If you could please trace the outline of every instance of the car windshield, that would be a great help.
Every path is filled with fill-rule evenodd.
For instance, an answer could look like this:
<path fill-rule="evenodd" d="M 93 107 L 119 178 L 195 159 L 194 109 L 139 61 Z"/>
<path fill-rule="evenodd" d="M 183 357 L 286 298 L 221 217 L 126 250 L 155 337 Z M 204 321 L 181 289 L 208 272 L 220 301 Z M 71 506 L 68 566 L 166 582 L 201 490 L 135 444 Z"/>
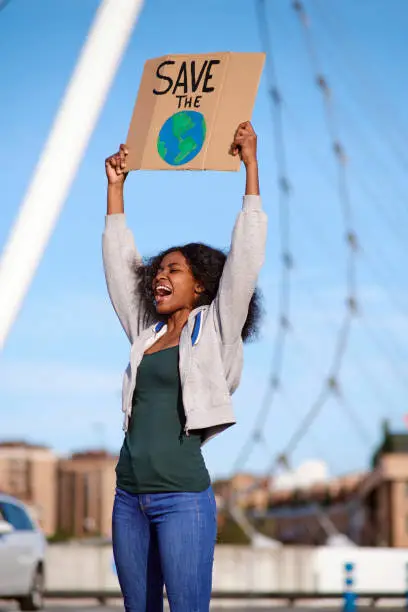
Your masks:
<path fill-rule="evenodd" d="M 13 528 L 17 531 L 31 531 L 35 528 L 30 518 L 26 512 L 21 507 L 9 502 L 0 502 L 0 512 L 3 514 L 4 520 L 11 524 Z"/>

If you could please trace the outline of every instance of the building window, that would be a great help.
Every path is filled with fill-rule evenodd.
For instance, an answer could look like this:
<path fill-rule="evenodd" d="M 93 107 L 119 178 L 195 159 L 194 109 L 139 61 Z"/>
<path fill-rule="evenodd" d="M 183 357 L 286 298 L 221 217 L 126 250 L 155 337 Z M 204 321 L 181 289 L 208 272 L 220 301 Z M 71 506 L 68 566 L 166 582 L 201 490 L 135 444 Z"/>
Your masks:
<path fill-rule="evenodd" d="M 9 462 L 9 492 L 17 497 L 28 497 L 28 464 L 25 460 L 17 459 L 10 459 Z"/>

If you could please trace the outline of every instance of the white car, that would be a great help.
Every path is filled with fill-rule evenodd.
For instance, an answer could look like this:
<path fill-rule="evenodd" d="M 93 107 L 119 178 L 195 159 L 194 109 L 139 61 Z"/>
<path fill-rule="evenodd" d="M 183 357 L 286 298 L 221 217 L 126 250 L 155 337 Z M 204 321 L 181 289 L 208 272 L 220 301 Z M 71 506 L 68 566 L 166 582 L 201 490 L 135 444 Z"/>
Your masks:
<path fill-rule="evenodd" d="M 45 578 L 45 571 L 44 564 L 46 543 L 45 538 L 39 527 L 30 516 L 25 506 L 15 498 L 0 493 L 0 599 L 13 599 L 18 601 L 21 610 L 39 610 L 43 608 L 43 598 Z"/>

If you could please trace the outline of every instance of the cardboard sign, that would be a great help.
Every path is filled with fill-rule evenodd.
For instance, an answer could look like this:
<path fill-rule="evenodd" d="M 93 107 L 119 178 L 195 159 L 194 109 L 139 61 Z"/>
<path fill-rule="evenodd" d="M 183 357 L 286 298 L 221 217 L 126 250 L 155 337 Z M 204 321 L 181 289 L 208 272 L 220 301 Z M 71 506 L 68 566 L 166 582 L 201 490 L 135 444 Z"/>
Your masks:
<path fill-rule="evenodd" d="M 129 150 L 127 165 L 130 170 L 144 169 L 155 170 L 214 170 L 239 171 L 240 160 L 229 153 L 236 129 L 241 122 L 250 120 L 255 99 L 266 55 L 262 53 L 227 53 L 167 56 L 150 60 L 146 62 L 126 142 Z"/>

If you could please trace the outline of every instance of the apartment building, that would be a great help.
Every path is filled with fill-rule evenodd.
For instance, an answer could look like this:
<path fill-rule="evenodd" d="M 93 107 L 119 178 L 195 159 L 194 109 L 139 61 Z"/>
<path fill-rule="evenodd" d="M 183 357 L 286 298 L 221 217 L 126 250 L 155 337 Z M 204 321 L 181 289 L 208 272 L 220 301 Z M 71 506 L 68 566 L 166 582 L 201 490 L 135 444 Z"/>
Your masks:
<path fill-rule="evenodd" d="M 364 480 L 367 474 L 363 473 L 331 479 L 325 483 L 319 483 L 305 487 L 271 491 L 265 516 L 272 521 L 274 537 L 284 543 L 288 544 L 311 545 L 325 545 L 333 538 L 342 537 L 344 541 L 349 540 L 361 544 L 362 527 L 361 502 L 358 497 L 358 490 L 360 485 Z"/>
<path fill-rule="evenodd" d="M 38 520 L 46 535 L 51 536 L 56 534 L 68 537 L 86 537 L 99 535 L 109 537 L 111 532 L 111 516 L 115 484 L 115 468 L 117 457 L 104 451 L 90 451 L 74 454 L 68 458 L 60 459 L 50 448 L 21 441 L 0 441 L 0 490 L 21 500 L 28 506 L 34 518 Z"/>
<path fill-rule="evenodd" d="M 228 503 L 232 502 L 243 509 L 251 507 L 258 509 L 265 509 L 268 503 L 269 493 L 269 482 L 267 478 L 256 476 L 252 474 L 243 472 L 236 474 L 229 479 L 219 479 L 214 482 L 213 487 L 218 507 L 221 511 Z"/>
<path fill-rule="evenodd" d="M 304 545 L 324 545 L 332 538 L 342 537 L 361 546 L 383 546 L 404 548 L 408 547 L 408 434 L 391 434 L 385 426 L 383 441 L 374 454 L 371 470 L 331 479 L 308 486 L 296 487 L 277 490 L 272 487 L 268 495 L 267 508 L 264 512 L 247 505 L 253 517 L 267 517 L 273 525 L 273 536 L 284 543 Z"/>
<path fill-rule="evenodd" d="M 246 473 L 239 473 L 231 478 L 213 482 L 221 519 L 226 515 L 228 503 L 233 502 L 254 519 L 268 519 L 268 534 L 285 543 L 304 545 L 324 545 L 332 538 L 341 536 L 362 546 L 408 547 L 408 433 L 392 434 L 385 427 L 383 440 L 373 457 L 371 470 L 332 479 L 309 464 L 308 470 L 314 470 L 317 480 L 308 484 L 304 472 L 296 486 L 290 486 L 290 479 L 279 481 Z M 114 497 L 116 456 L 102 450 L 86 451 L 61 459 L 49 448 L 24 442 L 1 442 L 0 447 L 0 490 L 19 498 L 27 504 L 47 534 L 76 538 L 98 536 L 111 537 L 111 515 Z"/>
<path fill-rule="evenodd" d="M 57 502 L 57 516 L 58 532 L 68 537 L 83 537 L 98 536 L 111 537 L 111 518 L 115 487 L 115 468 L 118 457 L 103 450 L 96 450 L 73 454 L 70 458 L 60 460 L 58 467 Z"/>
<path fill-rule="evenodd" d="M 47 535 L 52 535 L 56 530 L 56 479 L 58 458 L 52 450 L 44 446 L 15 441 L 0 442 L 0 491 L 18 498 L 27 504 L 33 516 L 40 524 Z"/>

